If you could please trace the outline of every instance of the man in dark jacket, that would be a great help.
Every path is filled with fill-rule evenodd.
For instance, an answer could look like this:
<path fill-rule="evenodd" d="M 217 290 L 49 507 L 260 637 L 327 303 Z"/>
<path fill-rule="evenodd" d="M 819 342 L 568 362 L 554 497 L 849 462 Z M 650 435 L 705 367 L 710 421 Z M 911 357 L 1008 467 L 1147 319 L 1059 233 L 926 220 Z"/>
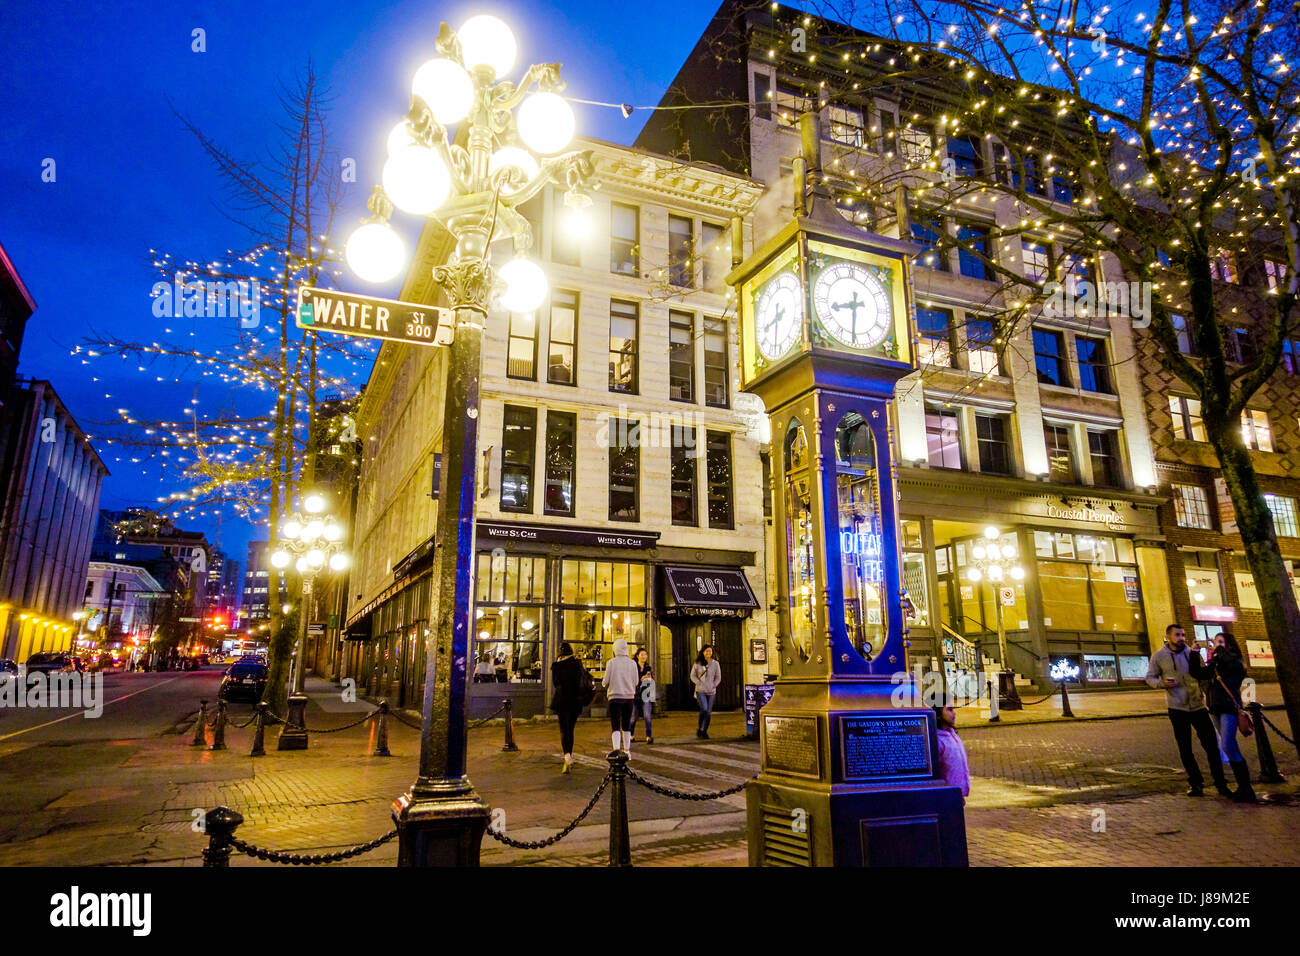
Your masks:
<path fill-rule="evenodd" d="M 1166 628 L 1166 645 L 1152 655 L 1145 681 L 1153 688 L 1162 688 L 1166 691 L 1168 711 L 1180 757 L 1189 779 L 1188 796 L 1202 797 L 1204 779 L 1192 749 L 1191 734 L 1195 731 L 1207 756 L 1216 789 L 1222 796 L 1233 796 L 1227 785 L 1215 730 L 1199 683 L 1208 675 L 1199 651 L 1187 645 L 1183 628 L 1176 623 Z"/>

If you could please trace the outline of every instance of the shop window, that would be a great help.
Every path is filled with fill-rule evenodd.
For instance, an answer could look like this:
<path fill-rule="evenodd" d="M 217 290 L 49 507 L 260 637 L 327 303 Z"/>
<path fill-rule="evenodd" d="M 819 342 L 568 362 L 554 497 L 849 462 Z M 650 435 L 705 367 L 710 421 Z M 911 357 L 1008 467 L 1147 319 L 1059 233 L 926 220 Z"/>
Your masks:
<path fill-rule="evenodd" d="M 547 379 L 551 384 L 576 385 L 576 351 L 579 296 L 577 292 L 556 289 L 551 298 L 549 332 L 549 349 Z"/>
<path fill-rule="evenodd" d="M 1285 537 L 1299 537 L 1300 533 L 1297 528 L 1297 512 L 1296 499 L 1284 496 L 1265 493 L 1264 499 L 1272 515 L 1276 534 Z"/>
<path fill-rule="evenodd" d="M 708 523 L 710 528 L 730 530 L 734 527 L 731 436 L 728 432 L 708 430 L 706 434 L 706 466 L 708 497 Z"/>
<path fill-rule="evenodd" d="M 994 279 L 994 269 L 990 263 L 993 257 L 990 242 L 990 229 L 986 226 L 968 223 L 959 225 L 957 231 L 959 272 L 962 276 L 986 280 Z"/>
<path fill-rule="evenodd" d="M 1136 567 L 1111 563 L 1094 563 L 1088 566 L 1092 607 L 1094 619 L 1091 629 L 1105 633 L 1140 633 L 1145 630 Z"/>
<path fill-rule="evenodd" d="M 1079 387 L 1084 390 L 1108 394 L 1113 393 L 1106 354 L 1106 348 L 1104 340 L 1082 336 L 1077 336 L 1075 340 L 1079 372 Z"/>
<path fill-rule="evenodd" d="M 952 336 L 953 314 L 949 309 L 926 308 L 918 306 L 916 310 L 918 337 L 918 360 L 920 364 L 949 367 L 952 363 L 951 336 Z"/>
<path fill-rule="evenodd" d="M 1044 626 L 1052 630 L 1092 631 L 1095 625 L 1091 617 L 1089 597 L 1089 565 L 1078 562 L 1040 560 L 1038 567 L 1038 572 L 1043 610 Z"/>
<path fill-rule="evenodd" d="M 611 220 L 610 271 L 615 274 L 634 276 L 639 275 L 639 211 L 637 207 L 620 203 L 611 203 Z"/>
<path fill-rule="evenodd" d="M 927 411 L 925 416 L 926 428 L 928 461 L 931 467 L 957 469 L 962 469 L 962 456 L 959 435 L 959 417 L 955 412 L 941 411 Z"/>
<path fill-rule="evenodd" d="M 970 371 L 985 374 L 1000 375 L 1000 365 L 996 347 L 996 330 L 994 322 L 988 319 L 967 318 L 965 324 L 968 366 Z"/>
<path fill-rule="evenodd" d="M 500 508 L 503 512 L 531 513 L 533 509 L 532 502 L 537 413 L 537 408 L 505 405 L 502 445 Z"/>
<path fill-rule="evenodd" d="M 1169 406 L 1175 438 L 1204 442 L 1208 439 L 1201 413 L 1201 403 L 1199 399 L 1177 396 L 1169 396 Z"/>
<path fill-rule="evenodd" d="M 1007 419 L 1000 416 L 976 415 L 976 429 L 979 454 L 980 470 L 986 473 L 1007 475 L 1011 473 L 1011 451 L 1007 433 Z"/>
<path fill-rule="evenodd" d="M 694 221 L 690 218 L 670 215 L 668 234 L 668 276 L 670 284 L 684 288 L 693 288 L 695 284 L 694 279 Z"/>
<path fill-rule="evenodd" d="M 1049 467 L 1049 475 L 1052 481 L 1070 483 L 1076 482 L 1076 473 L 1070 443 L 1070 428 L 1062 426 L 1045 425 L 1044 429 Z"/>
<path fill-rule="evenodd" d="M 720 293 L 724 291 L 724 280 L 730 265 L 730 244 L 726 241 L 727 231 L 724 226 L 708 222 L 702 222 L 703 270 L 703 286 L 706 291 Z"/>
<path fill-rule="evenodd" d="M 574 516 L 574 480 L 576 469 L 576 414 L 548 410 L 547 415 L 544 504 L 544 512 L 549 515 Z"/>
<path fill-rule="evenodd" d="M 1106 682 L 1116 682 L 1118 678 L 1118 670 L 1115 656 L 1109 655 L 1083 654 L 1084 665 L 1082 671 L 1084 679 L 1087 683 Z"/>
<path fill-rule="evenodd" d="M 511 313 L 509 320 L 507 367 L 507 377 L 516 379 L 535 380 L 536 374 L 537 323 L 535 312 L 527 313 Z"/>
<path fill-rule="evenodd" d="M 671 520 L 675 526 L 697 526 L 697 468 L 696 429 L 673 425 L 671 429 L 671 463 L 670 468 Z"/>
<path fill-rule="evenodd" d="M 639 309 L 635 302 L 611 300 L 610 310 L 609 361 L 609 388 L 610 392 L 636 393 L 638 376 Z"/>
<path fill-rule="evenodd" d="M 705 405 L 712 407 L 729 408 L 728 343 L 729 334 L 727 318 L 717 316 L 704 316 L 703 322 L 704 370 L 704 389 Z"/>
<path fill-rule="evenodd" d="M 472 679 L 474 683 L 540 683 L 543 677 L 542 660 L 542 623 L 545 609 L 544 605 L 530 606 L 495 606 L 485 605 L 475 609 L 475 634 Z"/>
<path fill-rule="evenodd" d="M 1206 490 L 1199 486 L 1180 484 L 1173 484 L 1171 489 L 1174 500 L 1177 524 L 1181 527 L 1204 529 L 1209 530 L 1213 528 Z"/>
<path fill-rule="evenodd" d="M 1130 680 L 1139 681 L 1144 681 L 1149 665 L 1149 658 L 1144 655 L 1119 655 L 1118 659 L 1120 679 L 1126 681 Z"/>
<path fill-rule="evenodd" d="M 671 310 L 669 316 L 669 398 L 675 401 L 694 402 L 694 314 Z"/>
<path fill-rule="evenodd" d="M 1241 424 L 1243 441 L 1247 448 L 1258 451 L 1269 452 L 1274 451 L 1268 417 L 1266 412 L 1256 409 L 1247 409 L 1242 411 Z"/>
<path fill-rule="evenodd" d="M 1089 451 L 1093 476 L 1093 484 L 1100 487 L 1115 488 L 1122 486 L 1122 478 L 1116 443 L 1117 433 L 1109 430 L 1105 431 L 1088 430 Z"/>
<path fill-rule="evenodd" d="M 609 520 L 630 521 L 639 521 L 639 478 L 640 424 L 635 421 L 619 419 L 609 419 Z"/>
<path fill-rule="evenodd" d="M 1053 557 L 1055 552 L 1054 550 L 1053 533 L 1045 531 L 1034 531 L 1035 552 L 1039 557 Z"/>
<path fill-rule="evenodd" d="M 1068 383 L 1065 372 L 1063 336 L 1059 332 L 1034 328 L 1032 335 L 1037 375 L 1039 383 L 1065 387 Z"/>
<path fill-rule="evenodd" d="M 643 564 L 576 560 L 563 559 L 561 563 L 561 577 L 559 615 L 561 632 L 557 640 L 570 642 L 578 657 L 599 681 L 612 652 L 612 641 L 621 638 L 636 646 L 645 644 L 646 570 Z"/>
<path fill-rule="evenodd" d="M 1234 553 L 1232 559 L 1234 581 L 1238 607 L 1260 610 L 1262 606 L 1249 564 L 1244 554 Z"/>
<path fill-rule="evenodd" d="M 902 569 L 903 584 L 906 590 L 906 597 L 911 605 L 911 613 L 907 615 L 908 626 L 925 627 L 930 626 L 930 612 L 926 580 L 925 553 L 904 551 Z"/>

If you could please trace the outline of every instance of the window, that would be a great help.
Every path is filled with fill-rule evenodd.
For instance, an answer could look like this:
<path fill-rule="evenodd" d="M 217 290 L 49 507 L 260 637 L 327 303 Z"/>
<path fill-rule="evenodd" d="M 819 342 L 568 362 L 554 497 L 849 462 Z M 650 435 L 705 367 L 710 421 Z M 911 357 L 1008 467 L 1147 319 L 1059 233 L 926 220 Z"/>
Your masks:
<path fill-rule="evenodd" d="M 953 316 L 951 311 L 942 309 L 926 308 L 918 306 L 916 310 L 919 341 L 918 346 L 918 359 L 921 364 L 941 366 L 950 366 L 952 361 L 951 340 Z"/>
<path fill-rule="evenodd" d="M 958 226 L 957 237 L 959 244 L 958 257 L 960 274 L 967 277 L 989 280 L 994 278 L 992 266 L 986 260 L 992 259 L 989 241 L 989 229 L 985 226 L 970 224 L 962 224 Z"/>
<path fill-rule="evenodd" d="M 827 107 L 826 113 L 830 140 L 850 147 L 861 148 L 865 146 L 865 140 L 862 111 L 855 107 L 841 106 L 833 104 Z"/>
<path fill-rule="evenodd" d="M 1055 482 L 1072 483 L 1077 480 L 1070 443 L 1069 427 L 1045 424 L 1044 430 L 1050 477 Z"/>
<path fill-rule="evenodd" d="M 729 407 L 728 358 L 728 323 L 724 317 L 707 317 L 703 318 L 704 348 L 704 373 L 705 405 L 724 408 Z"/>
<path fill-rule="evenodd" d="M 1102 487 L 1119 488 L 1122 484 L 1115 442 L 1116 433 L 1112 431 L 1096 431 L 1090 430 L 1088 434 L 1089 450 L 1093 475 L 1093 484 Z"/>
<path fill-rule="evenodd" d="M 724 280 L 730 266 L 729 245 L 726 239 L 727 231 L 724 226 L 707 222 L 702 222 L 703 269 L 703 286 L 706 291 L 719 292 L 724 291 Z"/>
<path fill-rule="evenodd" d="M 1067 291 L 1077 296 L 1082 294 L 1081 286 L 1085 283 L 1091 285 L 1093 278 L 1093 269 L 1091 261 L 1084 256 L 1076 254 L 1069 254 L 1061 257 L 1059 265 L 1060 281 Z"/>
<path fill-rule="evenodd" d="M 757 119 L 771 120 L 772 96 L 771 76 L 764 72 L 755 72 L 754 77 L 754 91 L 755 115 Z"/>
<path fill-rule="evenodd" d="M 857 226 L 868 229 L 872 228 L 874 221 L 874 210 L 870 202 L 863 201 L 858 191 L 852 191 L 848 189 L 838 188 L 833 190 L 833 198 L 836 208 L 845 219 Z"/>
<path fill-rule="evenodd" d="M 1025 174 L 1025 187 L 1027 192 L 1039 195 L 1045 195 L 1043 179 L 1040 173 L 1038 160 L 1032 156 L 1024 156 L 1022 163 Z"/>
<path fill-rule="evenodd" d="M 1170 320 L 1176 334 L 1179 350 L 1183 355 L 1195 355 L 1191 338 L 1187 328 L 1186 319 L 1182 314 L 1170 313 Z"/>
<path fill-rule="evenodd" d="M 1235 283 L 1239 280 L 1234 256 L 1231 252 L 1224 250 L 1217 250 L 1211 254 L 1209 264 L 1212 277 L 1221 281 Z"/>
<path fill-rule="evenodd" d="M 88 601 L 93 598 L 94 594 L 95 583 L 94 580 L 88 580 L 86 586 L 84 597 L 84 600 Z"/>
<path fill-rule="evenodd" d="M 1045 243 L 1034 240 L 1022 239 L 1022 257 L 1023 271 L 1026 279 L 1035 283 L 1044 283 L 1052 273 L 1051 264 L 1050 247 Z"/>
<path fill-rule="evenodd" d="M 504 413 L 502 452 L 500 504 L 501 511 L 532 513 L 532 489 L 536 436 L 537 408 L 506 405 Z"/>
<path fill-rule="evenodd" d="M 568 214 L 561 197 L 558 193 L 553 195 L 552 204 L 553 213 L 550 219 L 551 227 L 551 258 L 554 263 L 576 267 L 581 266 L 581 241 L 572 228 L 568 228 Z"/>
<path fill-rule="evenodd" d="M 694 235 L 694 224 L 691 218 L 669 215 L 668 251 L 668 278 L 672 285 L 685 288 L 694 288 L 694 268 L 693 257 Z"/>
<path fill-rule="evenodd" d="M 1243 365 L 1252 363 L 1256 357 L 1255 343 L 1253 337 L 1248 329 L 1240 327 L 1235 327 L 1224 332 L 1224 348 L 1227 361 Z"/>
<path fill-rule="evenodd" d="M 727 432 L 708 430 L 706 441 L 706 465 L 708 496 L 708 524 L 710 528 L 733 529 L 732 468 L 731 435 Z"/>
<path fill-rule="evenodd" d="M 967 342 L 968 367 L 972 371 L 984 374 L 999 374 L 999 362 L 995 347 L 995 328 L 993 320 L 968 318 L 965 323 Z"/>
<path fill-rule="evenodd" d="M 1106 357 L 1106 348 L 1104 340 L 1080 336 L 1076 336 L 1076 349 L 1079 371 L 1079 387 L 1084 390 L 1101 393 L 1112 394 L 1112 389 L 1109 374 L 1109 367 Z"/>
<path fill-rule="evenodd" d="M 495 553 L 477 555 L 475 583 L 474 635 L 473 662 L 488 664 L 490 673 L 480 673 L 473 679 L 477 681 L 540 682 L 542 677 L 542 646 L 546 607 L 546 558 Z"/>
<path fill-rule="evenodd" d="M 814 105 L 814 99 L 798 87 L 778 80 L 775 97 L 777 118 L 778 124 L 784 127 L 798 126 L 798 119 L 801 114 L 812 109 Z"/>
<path fill-rule="evenodd" d="M 959 435 L 959 419 L 957 413 L 948 411 L 927 411 L 925 416 L 928 462 L 931 467 L 939 468 L 962 469 L 962 459 Z"/>
<path fill-rule="evenodd" d="M 535 312 L 527 313 L 511 313 L 509 320 L 507 368 L 507 377 L 519 379 L 536 380 L 537 325 Z"/>
<path fill-rule="evenodd" d="M 950 269 L 946 250 L 940 250 L 937 245 L 945 233 L 942 220 L 927 213 L 912 211 L 909 216 L 912 239 L 923 248 L 917 256 L 918 265 L 946 272 Z"/>
<path fill-rule="evenodd" d="M 934 148 L 933 134 L 927 130 L 905 127 L 896 134 L 901 142 L 901 152 L 904 162 L 910 167 L 922 167 L 929 161 Z"/>
<path fill-rule="evenodd" d="M 1288 374 L 1300 375 L 1300 340 L 1292 339 L 1284 339 L 1282 345 L 1281 365 Z"/>
<path fill-rule="evenodd" d="M 1169 400 L 1170 411 L 1175 437 L 1196 441 L 1207 441 L 1207 436 L 1201 414 L 1201 404 L 1198 399 L 1175 396 L 1171 396 Z"/>
<path fill-rule="evenodd" d="M 1005 418 L 998 416 L 976 415 L 976 432 L 981 472 L 1009 475 L 1011 471 L 1011 459 L 1010 448 L 1007 436 L 1007 423 Z"/>
<path fill-rule="evenodd" d="M 1073 188 L 1069 181 L 1064 177 L 1056 174 L 1052 179 L 1053 198 L 1055 201 L 1063 204 L 1072 205 L 1074 197 L 1073 192 Z"/>
<path fill-rule="evenodd" d="M 1288 497 L 1266 493 L 1264 498 L 1273 518 L 1276 535 L 1284 537 L 1296 537 L 1300 536 L 1297 524 L 1297 516 L 1296 499 Z"/>
<path fill-rule="evenodd" d="M 609 520 L 630 521 L 639 521 L 639 455 L 640 439 L 638 422 L 620 419 L 609 419 Z"/>
<path fill-rule="evenodd" d="M 1023 167 L 1024 179 L 1024 187 L 1027 192 L 1040 195 L 1045 195 L 1042 181 L 1038 171 L 1037 161 L 1031 156 L 1020 157 L 1013 155 L 1007 147 L 1001 144 L 993 144 L 994 176 L 998 182 L 1017 190 L 1021 188 Z"/>
<path fill-rule="evenodd" d="M 577 292 L 556 289 L 551 298 L 549 333 L 549 348 L 547 381 L 554 384 L 576 385 L 576 351 L 579 296 Z"/>
<path fill-rule="evenodd" d="M 574 516 L 574 483 L 576 463 L 576 414 L 548 410 L 547 419 L 545 462 L 544 513 L 549 515 Z"/>
<path fill-rule="evenodd" d="M 637 362 L 639 315 L 636 303 L 611 299 L 610 312 L 609 366 L 609 390 L 614 392 L 637 393 Z"/>
<path fill-rule="evenodd" d="M 967 177 L 980 177 L 983 173 L 983 166 L 980 141 L 978 137 L 972 136 L 954 136 L 947 139 L 947 157 L 952 160 L 956 174 Z"/>
<path fill-rule="evenodd" d="M 672 525 L 697 526 L 698 522 L 696 501 L 697 497 L 697 469 L 696 428 L 673 425 L 671 429 L 671 455 L 670 478 L 671 512 Z"/>
<path fill-rule="evenodd" d="M 610 271 L 616 274 L 635 276 L 639 275 L 639 211 L 637 207 L 618 203 L 611 203 L 611 224 Z"/>
<path fill-rule="evenodd" d="M 1247 409 L 1242 411 L 1241 424 L 1243 441 L 1248 448 L 1258 451 L 1269 452 L 1274 451 L 1271 436 L 1271 429 L 1266 412 L 1254 409 Z"/>
<path fill-rule="evenodd" d="M 669 396 L 672 400 L 688 402 L 694 402 L 694 317 L 691 313 L 672 310 L 669 314 Z"/>
<path fill-rule="evenodd" d="M 1282 262 L 1269 259 L 1264 259 L 1263 264 L 1263 270 L 1268 289 L 1272 293 L 1276 294 L 1285 284 L 1286 266 Z"/>
<path fill-rule="evenodd" d="M 1040 383 L 1061 386 L 1068 384 L 1065 372 L 1063 336 L 1058 332 L 1034 328 L 1032 334 L 1037 374 Z"/>
<path fill-rule="evenodd" d="M 1172 486 L 1177 524 L 1182 527 L 1211 530 L 1212 527 L 1207 495 L 1204 488 L 1192 485 L 1174 484 Z"/>

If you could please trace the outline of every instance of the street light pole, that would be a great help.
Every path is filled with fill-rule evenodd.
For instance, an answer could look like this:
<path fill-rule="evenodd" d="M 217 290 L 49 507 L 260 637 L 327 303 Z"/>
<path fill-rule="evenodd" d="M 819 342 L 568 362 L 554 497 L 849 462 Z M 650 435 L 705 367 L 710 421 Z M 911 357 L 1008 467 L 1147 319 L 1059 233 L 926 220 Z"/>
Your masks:
<path fill-rule="evenodd" d="M 995 624 L 999 651 L 998 704 L 1002 709 L 1017 710 L 1022 708 L 1009 660 L 1009 648 L 1006 634 L 1000 587 L 1007 578 L 1017 582 L 1024 579 L 1024 569 L 1016 562 L 1017 550 L 1014 544 L 997 544 L 1002 532 L 991 525 L 985 530 L 982 543 L 973 544 L 971 551 L 973 562 L 967 573 L 969 579 L 978 585 L 983 580 L 988 580 L 995 611 Z"/>

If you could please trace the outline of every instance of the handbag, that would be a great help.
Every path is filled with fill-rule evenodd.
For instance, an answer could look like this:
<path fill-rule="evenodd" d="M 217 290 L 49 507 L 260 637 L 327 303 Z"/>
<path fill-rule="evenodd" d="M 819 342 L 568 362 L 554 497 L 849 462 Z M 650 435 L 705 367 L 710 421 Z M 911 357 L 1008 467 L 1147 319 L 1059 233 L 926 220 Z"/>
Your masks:
<path fill-rule="evenodd" d="M 596 691 L 596 687 L 594 679 L 585 667 L 580 667 L 580 673 L 577 698 L 580 705 L 585 707 L 591 704 L 595 697 Z"/>
<path fill-rule="evenodd" d="M 1238 701 L 1216 670 L 1215 678 L 1232 700 L 1237 707 L 1238 731 L 1244 739 L 1253 735 L 1254 729 L 1253 719 L 1249 713 Z"/>

